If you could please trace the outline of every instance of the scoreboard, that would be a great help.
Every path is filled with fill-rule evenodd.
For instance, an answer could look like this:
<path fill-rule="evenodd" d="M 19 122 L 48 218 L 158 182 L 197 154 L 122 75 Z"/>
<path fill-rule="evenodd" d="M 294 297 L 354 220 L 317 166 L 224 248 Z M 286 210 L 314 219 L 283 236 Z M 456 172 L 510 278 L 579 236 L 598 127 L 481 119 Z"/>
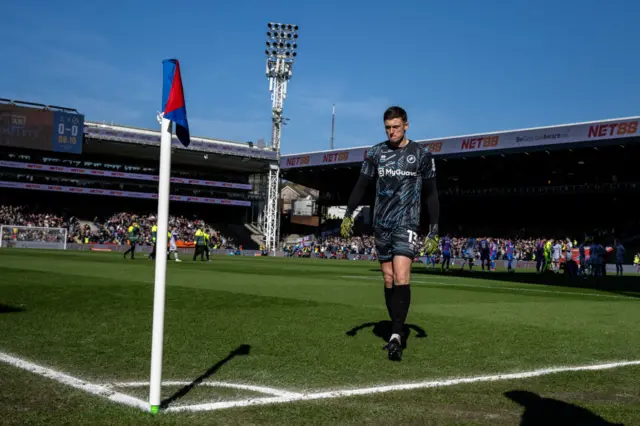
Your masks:
<path fill-rule="evenodd" d="M 69 152 L 77 154 L 81 154 L 82 150 L 84 127 L 84 117 L 78 114 L 61 111 L 53 111 L 54 132 L 52 138 L 52 150 L 58 152 Z"/>
<path fill-rule="evenodd" d="M 84 115 L 72 112 L 20 106 L 13 104 L 0 104 L 0 146 L 7 146 L 30 149 L 78 154 L 82 153 L 84 130 Z"/>

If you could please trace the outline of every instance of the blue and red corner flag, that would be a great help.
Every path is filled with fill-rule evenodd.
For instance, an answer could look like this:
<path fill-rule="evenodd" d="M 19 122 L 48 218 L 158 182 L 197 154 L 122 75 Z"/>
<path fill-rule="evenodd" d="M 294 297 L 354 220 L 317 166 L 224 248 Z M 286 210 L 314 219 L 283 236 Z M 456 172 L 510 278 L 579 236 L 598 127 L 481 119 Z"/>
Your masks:
<path fill-rule="evenodd" d="M 186 148 L 190 143 L 190 138 L 183 87 L 181 78 L 179 61 L 175 59 L 167 59 L 163 61 L 163 80 L 162 103 L 162 109 L 163 117 L 176 124 L 176 136 Z"/>

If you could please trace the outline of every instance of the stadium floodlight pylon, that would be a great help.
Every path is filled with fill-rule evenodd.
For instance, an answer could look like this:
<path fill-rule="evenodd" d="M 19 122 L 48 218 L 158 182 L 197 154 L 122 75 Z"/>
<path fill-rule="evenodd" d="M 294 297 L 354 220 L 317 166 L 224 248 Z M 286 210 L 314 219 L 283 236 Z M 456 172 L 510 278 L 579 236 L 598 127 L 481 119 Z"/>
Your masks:
<path fill-rule="evenodd" d="M 272 149 L 278 153 L 276 165 L 270 165 L 268 183 L 267 203 L 265 210 L 265 246 L 267 250 L 275 252 L 278 246 L 280 213 L 278 208 L 279 190 L 279 172 L 281 127 L 283 123 L 283 103 L 286 98 L 288 81 L 292 76 L 293 64 L 297 55 L 298 25 L 269 22 L 267 26 L 266 57 L 266 75 L 269 80 L 269 89 L 271 93 L 272 105 Z"/>
<path fill-rule="evenodd" d="M 161 126 L 160 160 L 158 194 L 157 230 L 155 270 L 153 318 L 151 362 L 149 399 L 150 413 L 158 414 L 161 404 L 161 390 L 164 326 L 168 229 L 169 201 L 171 166 L 172 125 L 175 124 L 177 137 L 186 148 L 190 143 L 190 138 L 179 62 L 175 59 L 168 59 L 163 61 L 162 112 L 157 115 Z"/>
<path fill-rule="evenodd" d="M 5 248 L 24 248 L 47 249 L 59 249 L 66 250 L 67 246 L 68 229 L 59 227 L 39 227 L 16 225 L 6 224 L 8 225 L 0 225 L 0 247 Z"/>

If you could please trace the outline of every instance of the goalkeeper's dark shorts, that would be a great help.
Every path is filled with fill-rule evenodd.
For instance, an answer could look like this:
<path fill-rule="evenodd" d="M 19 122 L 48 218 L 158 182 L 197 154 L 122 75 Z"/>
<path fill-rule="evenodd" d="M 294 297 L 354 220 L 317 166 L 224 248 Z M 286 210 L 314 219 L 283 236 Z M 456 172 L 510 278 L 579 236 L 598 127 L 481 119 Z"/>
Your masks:
<path fill-rule="evenodd" d="M 375 237 L 376 249 L 379 262 L 388 262 L 392 260 L 394 256 L 405 256 L 414 259 L 417 253 L 419 246 L 417 231 L 406 227 L 400 227 L 392 229 L 375 228 Z"/>

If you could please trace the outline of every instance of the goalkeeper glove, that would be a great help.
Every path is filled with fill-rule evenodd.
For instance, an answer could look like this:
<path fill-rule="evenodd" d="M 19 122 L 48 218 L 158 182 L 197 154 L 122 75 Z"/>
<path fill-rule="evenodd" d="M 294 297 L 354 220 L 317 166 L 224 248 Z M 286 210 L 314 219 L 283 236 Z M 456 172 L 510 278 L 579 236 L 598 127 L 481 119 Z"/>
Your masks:
<path fill-rule="evenodd" d="M 353 218 L 349 215 L 344 214 L 346 215 L 343 219 L 341 226 L 341 236 L 346 239 L 346 238 L 350 238 L 352 234 L 352 230 L 354 223 L 354 222 Z"/>
<path fill-rule="evenodd" d="M 438 249 L 439 243 L 438 228 L 438 224 L 433 224 L 435 225 L 430 225 L 428 234 L 424 241 L 425 251 L 426 255 L 431 255 L 435 253 Z"/>

